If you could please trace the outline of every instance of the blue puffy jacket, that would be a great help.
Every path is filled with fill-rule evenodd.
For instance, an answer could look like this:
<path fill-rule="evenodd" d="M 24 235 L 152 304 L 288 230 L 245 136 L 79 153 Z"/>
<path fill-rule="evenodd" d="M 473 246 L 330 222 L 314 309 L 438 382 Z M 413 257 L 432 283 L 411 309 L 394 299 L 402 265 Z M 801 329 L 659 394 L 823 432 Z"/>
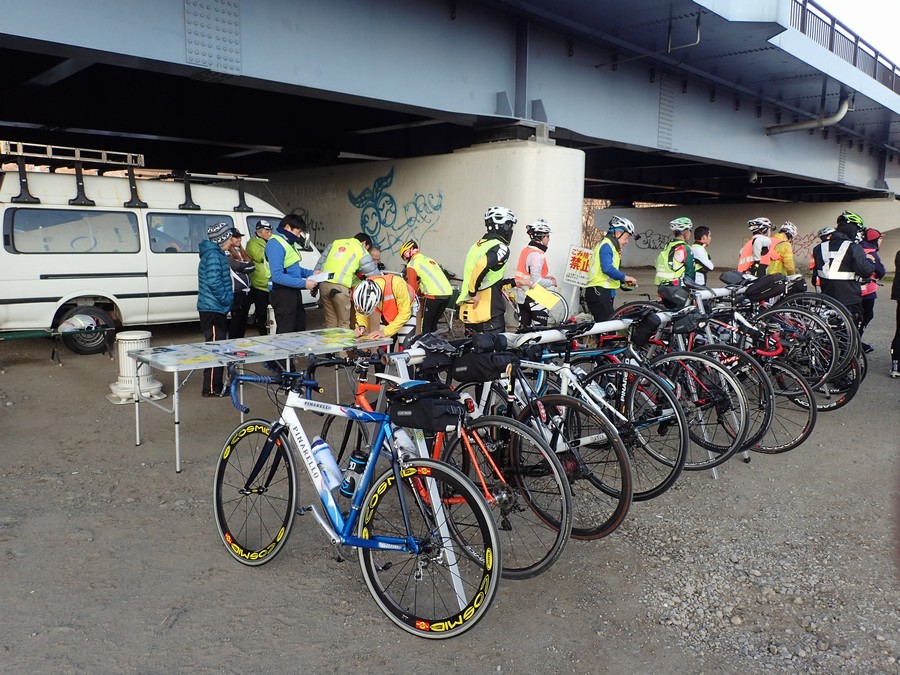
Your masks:
<path fill-rule="evenodd" d="M 198 312 L 213 312 L 227 315 L 231 308 L 233 300 L 233 288 L 231 279 L 229 262 L 223 250 L 216 244 L 208 240 L 200 241 L 199 251 L 200 260 L 198 270 L 198 297 L 197 306 Z"/>

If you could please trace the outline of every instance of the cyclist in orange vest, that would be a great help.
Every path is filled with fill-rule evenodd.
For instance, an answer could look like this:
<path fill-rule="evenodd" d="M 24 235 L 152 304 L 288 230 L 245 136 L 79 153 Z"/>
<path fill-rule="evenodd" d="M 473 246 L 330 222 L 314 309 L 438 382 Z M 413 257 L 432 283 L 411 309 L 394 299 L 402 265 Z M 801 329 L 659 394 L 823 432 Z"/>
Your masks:
<path fill-rule="evenodd" d="M 415 333 L 418 302 L 414 292 L 400 275 L 393 274 L 371 276 L 357 285 L 353 293 L 353 301 L 356 312 L 356 336 L 366 335 L 372 339 L 392 337 L 401 342 L 409 335 Z M 380 316 L 380 323 L 372 324 L 371 315 L 377 312 Z"/>
<path fill-rule="evenodd" d="M 760 217 L 748 221 L 748 228 L 751 232 L 751 237 L 741 250 L 737 270 L 741 272 L 747 272 L 756 276 L 764 275 L 770 261 L 770 251 L 772 244 L 769 233 L 775 228 L 768 218 Z"/>
<path fill-rule="evenodd" d="M 537 221 L 526 226 L 526 232 L 530 239 L 529 244 L 521 251 L 515 273 L 516 291 L 516 298 L 518 303 L 520 324 L 527 327 L 533 324 L 546 326 L 548 322 L 548 311 L 530 300 L 526 295 L 527 289 L 537 285 L 548 287 L 557 286 L 556 277 L 550 276 L 545 254 L 548 246 L 551 230 L 549 223 L 539 218 Z"/>

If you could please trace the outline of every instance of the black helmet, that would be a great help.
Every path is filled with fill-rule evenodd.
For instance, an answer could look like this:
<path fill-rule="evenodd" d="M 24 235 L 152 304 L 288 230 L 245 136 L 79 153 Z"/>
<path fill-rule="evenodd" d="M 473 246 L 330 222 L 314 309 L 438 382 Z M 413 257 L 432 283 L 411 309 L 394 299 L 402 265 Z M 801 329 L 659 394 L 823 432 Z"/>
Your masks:
<path fill-rule="evenodd" d="M 493 234 L 508 244 L 509 243 L 517 220 L 514 214 L 507 208 L 499 206 L 492 206 L 484 214 L 485 227 L 489 233 Z"/>

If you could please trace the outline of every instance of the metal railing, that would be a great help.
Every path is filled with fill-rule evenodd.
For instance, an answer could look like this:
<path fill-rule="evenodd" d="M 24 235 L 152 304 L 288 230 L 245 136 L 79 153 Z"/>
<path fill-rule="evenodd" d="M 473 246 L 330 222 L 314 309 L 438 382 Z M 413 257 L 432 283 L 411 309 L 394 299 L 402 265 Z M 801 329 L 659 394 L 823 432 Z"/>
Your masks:
<path fill-rule="evenodd" d="M 882 55 L 874 48 L 812 0 L 791 0 L 791 25 L 817 43 L 854 66 L 859 70 L 890 89 L 895 93 L 900 94 L 900 68 Z"/>

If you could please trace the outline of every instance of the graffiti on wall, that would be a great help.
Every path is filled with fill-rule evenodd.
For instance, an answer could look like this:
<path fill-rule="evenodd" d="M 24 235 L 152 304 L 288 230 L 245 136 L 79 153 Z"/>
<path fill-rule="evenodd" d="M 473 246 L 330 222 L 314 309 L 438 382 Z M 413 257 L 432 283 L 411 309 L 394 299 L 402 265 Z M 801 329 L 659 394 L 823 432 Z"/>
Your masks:
<path fill-rule="evenodd" d="M 672 233 L 668 231 L 664 233 L 656 233 L 653 229 L 638 233 L 641 237 L 633 242 L 637 249 L 660 251 L 672 240 Z"/>
<path fill-rule="evenodd" d="M 325 226 L 324 221 L 312 218 L 306 208 L 302 207 L 295 207 L 290 212 L 301 216 L 307 224 L 311 241 L 320 251 L 327 247 L 330 241 L 325 235 Z"/>
<path fill-rule="evenodd" d="M 363 231 L 371 237 L 375 245 L 385 252 L 398 253 L 401 245 L 408 239 L 420 240 L 440 219 L 442 210 L 443 196 L 440 192 L 424 194 L 415 193 L 410 200 L 403 204 L 401 213 L 395 197 L 388 189 L 393 184 L 394 170 L 392 166 L 386 175 L 375 178 L 372 187 L 365 187 L 357 196 L 348 188 L 348 198 L 352 205 L 360 210 L 360 224 Z"/>

